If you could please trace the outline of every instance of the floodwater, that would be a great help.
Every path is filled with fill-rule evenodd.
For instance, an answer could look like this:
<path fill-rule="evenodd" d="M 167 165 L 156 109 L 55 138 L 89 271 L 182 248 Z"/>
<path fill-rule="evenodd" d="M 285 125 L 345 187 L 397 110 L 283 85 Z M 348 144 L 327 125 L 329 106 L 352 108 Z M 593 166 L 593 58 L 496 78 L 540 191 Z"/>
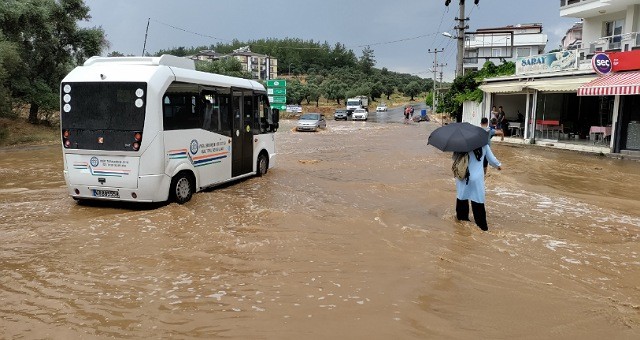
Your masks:
<path fill-rule="evenodd" d="M 80 206 L 65 194 L 60 146 L 1 150 L 0 157 L 0 333 L 5 338 L 134 338 L 320 339 L 527 338 L 638 339 L 640 329 L 640 163 L 535 147 L 494 145 L 494 153 L 503 163 L 503 172 L 490 168 L 487 180 L 487 207 L 490 232 L 482 232 L 471 222 L 456 222 L 454 215 L 455 192 L 450 156 L 426 145 L 427 134 L 439 125 L 432 122 L 407 125 L 391 123 L 329 121 L 327 130 L 316 133 L 293 132 L 294 122 L 284 121 L 277 135 L 279 164 L 266 175 L 195 195 L 191 203 L 144 207 L 104 204 Z"/>

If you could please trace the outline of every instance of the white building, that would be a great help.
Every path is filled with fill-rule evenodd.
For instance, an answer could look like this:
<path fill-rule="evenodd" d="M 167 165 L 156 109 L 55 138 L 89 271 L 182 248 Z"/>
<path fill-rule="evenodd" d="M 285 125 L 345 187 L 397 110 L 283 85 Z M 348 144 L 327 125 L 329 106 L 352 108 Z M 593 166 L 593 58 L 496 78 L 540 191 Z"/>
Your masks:
<path fill-rule="evenodd" d="M 211 50 L 204 50 L 195 55 L 190 57 L 192 60 L 206 60 L 210 61 L 228 58 L 234 58 L 240 62 L 244 70 L 252 75 L 253 79 L 266 80 L 278 78 L 278 62 L 277 58 L 252 52 L 248 46 L 234 50 L 232 54 L 221 54 Z"/>
<path fill-rule="evenodd" d="M 475 116 L 467 115 L 466 119 L 470 121 L 482 116 L 488 117 L 492 105 L 504 106 L 508 120 L 512 121 L 513 132 L 525 142 L 534 143 L 552 141 L 555 146 L 563 145 L 570 149 L 586 151 L 584 147 L 589 147 L 591 151 L 624 155 L 640 156 L 640 110 L 635 109 L 640 106 L 640 41 L 638 34 L 640 23 L 640 0 L 560 0 L 560 16 L 580 19 L 582 23 L 581 43 L 571 28 L 563 41 L 565 49 L 559 52 L 516 58 L 516 75 L 486 79 L 480 87 L 484 93 L 484 99 Z M 516 122 L 517 111 L 524 115 L 523 121 Z"/>
<path fill-rule="evenodd" d="M 531 24 L 521 24 L 492 28 L 485 28 L 479 29 L 475 32 L 469 32 L 465 34 L 464 62 L 463 66 L 465 71 L 469 70 L 474 71 L 481 69 L 483 65 L 487 60 L 491 60 L 496 64 L 500 64 L 502 60 L 515 62 L 518 57 L 526 57 L 543 53 L 547 42 L 547 35 L 543 33 L 542 25 L 537 23 Z"/>

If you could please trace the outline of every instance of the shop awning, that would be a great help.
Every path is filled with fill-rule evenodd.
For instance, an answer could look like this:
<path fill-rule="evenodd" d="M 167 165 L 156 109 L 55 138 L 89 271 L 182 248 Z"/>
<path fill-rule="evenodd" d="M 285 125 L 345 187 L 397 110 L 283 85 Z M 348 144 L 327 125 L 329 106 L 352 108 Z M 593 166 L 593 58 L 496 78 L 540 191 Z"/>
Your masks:
<path fill-rule="evenodd" d="M 598 78 L 595 76 L 590 76 L 588 77 L 568 77 L 545 79 L 537 79 L 533 81 L 529 81 L 527 84 L 527 87 L 540 91 L 547 92 L 576 92 L 579 88 L 585 84 Z"/>
<path fill-rule="evenodd" d="M 621 95 L 633 95 L 640 94 L 640 71 L 634 71 L 630 72 L 624 72 L 609 74 L 598 78 L 580 87 L 577 94 L 580 96 L 598 96 Z"/>
<path fill-rule="evenodd" d="M 490 93 L 508 93 L 521 92 L 526 86 L 526 82 L 520 81 L 516 82 L 513 81 L 509 82 L 499 82 L 480 85 L 479 87 L 483 92 Z"/>

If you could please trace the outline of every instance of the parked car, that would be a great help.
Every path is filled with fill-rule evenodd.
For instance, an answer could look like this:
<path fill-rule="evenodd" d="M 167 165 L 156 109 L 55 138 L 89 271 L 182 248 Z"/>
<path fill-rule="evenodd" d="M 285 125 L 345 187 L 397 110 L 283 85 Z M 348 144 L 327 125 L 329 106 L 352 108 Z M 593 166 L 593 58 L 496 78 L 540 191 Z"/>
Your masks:
<path fill-rule="evenodd" d="M 318 113 L 307 113 L 302 115 L 299 119 L 296 129 L 298 131 L 316 131 L 320 128 L 326 128 L 326 122 L 324 114 Z"/>
<path fill-rule="evenodd" d="M 347 110 L 343 109 L 336 109 L 334 113 L 334 118 L 335 120 L 339 120 L 342 119 L 347 120 L 348 116 L 348 114 Z"/>
<path fill-rule="evenodd" d="M 352 116 L 352 120 L 362 120 L 366 121 L 368 118 L 368 112 L 364 109 L 357 109 L 353 111 Z"/>
<path fill-rule="evenodd" d="M 388 109 L 386 103 L 382 102 L 380 103 L 379 104 L 376 109 L 377 112 L 386 112 Z"/>

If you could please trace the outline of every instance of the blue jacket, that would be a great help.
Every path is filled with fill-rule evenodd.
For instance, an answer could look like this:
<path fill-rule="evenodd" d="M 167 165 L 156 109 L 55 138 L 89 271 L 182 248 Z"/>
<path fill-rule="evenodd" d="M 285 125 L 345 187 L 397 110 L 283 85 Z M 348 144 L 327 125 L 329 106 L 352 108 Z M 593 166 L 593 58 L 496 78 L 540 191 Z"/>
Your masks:
<path fill-rule="evenodd" d="M 485 203 L 485 182 L 483 162 L 484 158 L 486 157 L 490 165 L 496 168 L 502 165 L 493 154 L 489 145 L 486 145 L 482 148 L 483 152 L 481 159 L 477 160 L 473 152 L 469 152 L 469 163 L 468 167 L 469 171 L 469 177 L 468 184 L 466 179 L 462 180 L 456 179 L 457 198 L 461 200 L 470 200 L 477 203 Z"/>

